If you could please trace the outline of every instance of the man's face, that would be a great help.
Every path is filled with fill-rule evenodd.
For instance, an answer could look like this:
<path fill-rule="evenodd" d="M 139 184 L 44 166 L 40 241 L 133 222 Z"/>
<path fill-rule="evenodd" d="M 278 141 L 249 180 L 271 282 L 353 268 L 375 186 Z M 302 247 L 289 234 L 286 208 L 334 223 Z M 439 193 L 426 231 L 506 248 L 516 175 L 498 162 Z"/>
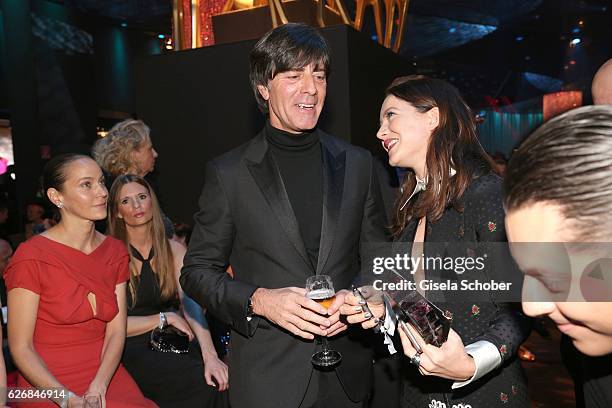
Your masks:
<path fill-rule="evenodd" d="M 320 114 L 323 107 L 326 94 L 326 74 L 321 64 L 312 63 L 302 68 L 295 68 L 289 71 L 278 73 L 266 86 L 258 85 L 258 90 L 262 96 L 268 103 L 270 123 L 275 128 L 288 132 L 297 134 L 305 132 L 315 128 Z"/>
<path fill-rule="evenodd" d="M 524 274 L 522 310 L 531 317 L 547 316 L 556 324 L 560 331 L 569 336 L 578 350 L 590 356 L 604 355 L 612 352 L 612 302 L 585 301 L 581 286 L 584 264 L 579 253 L 575 253 L 562 249 L 569 247 L 565 243 L 573 241 L 575 235 L 571 227 L 558 205 L 546 203 L 536 203 L 525 206 L 507 213 L 505 221 L 513 256 Z"/>

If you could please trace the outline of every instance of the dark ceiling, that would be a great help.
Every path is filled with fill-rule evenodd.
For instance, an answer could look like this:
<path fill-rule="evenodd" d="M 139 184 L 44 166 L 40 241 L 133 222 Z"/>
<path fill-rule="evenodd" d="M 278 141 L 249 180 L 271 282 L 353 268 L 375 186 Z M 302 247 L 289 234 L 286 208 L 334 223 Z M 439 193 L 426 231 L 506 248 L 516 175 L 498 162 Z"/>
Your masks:
<path fill-rule="evenodd" d="M 411 0 L 409 6 L 409 18 L 401 54 L 414 62 L 415 70 L 448 79 L 459 87 L 476 107 L 484 104 L 483 94 L 496 98 L 504 95 L 512 102 L 543 93 L 542 89 L 584 87 L 598 66 L 612 55 L 612 7 L 609 0 Z M 152 31 L 170 33 L 172 0 L 55 0 L 84 14 L 100 17 Z M 345 0 L 349 9 L 355 9 L 353 0 Z M 570 41 L 580 39 L 581 43 L 571 48 Z M 366 29 L 371 30 L 372 24 L 366 15 Z"/>

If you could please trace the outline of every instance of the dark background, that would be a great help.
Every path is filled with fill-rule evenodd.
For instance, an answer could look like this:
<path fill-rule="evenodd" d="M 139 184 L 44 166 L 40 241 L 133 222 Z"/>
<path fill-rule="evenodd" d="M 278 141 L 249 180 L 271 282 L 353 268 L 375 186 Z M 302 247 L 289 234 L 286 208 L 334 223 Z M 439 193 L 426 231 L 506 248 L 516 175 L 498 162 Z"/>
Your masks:
<path fill-rule="evenodd" d="M 156 165 L 157 180 L 165 210 L 171 218 L 189 223 L 197 207 L 197 200 L 202 186 L 204 165 L 207 161 L 237 146 L 251 138 L 263 127 L 264 117 L 258 110 L 249 81 L 249 52 L 255 41 L 246 41 L 237 43 L 178 52 L 139 59 L 135 66 L 136 114 L 151 126 L 156 149 L 161 153 Z M 410 73 L 413 67 L 395 54 L 377 45 L 362 34 L 347 26 L 334 26 L 321 30 L 332 49 L 332 73 L 328 81 L 327 98 L 319 123 L 323 130 L 376 152 L 381 151 L 380 144 L 375 137 L 384 90 L 394 77 Z"/>

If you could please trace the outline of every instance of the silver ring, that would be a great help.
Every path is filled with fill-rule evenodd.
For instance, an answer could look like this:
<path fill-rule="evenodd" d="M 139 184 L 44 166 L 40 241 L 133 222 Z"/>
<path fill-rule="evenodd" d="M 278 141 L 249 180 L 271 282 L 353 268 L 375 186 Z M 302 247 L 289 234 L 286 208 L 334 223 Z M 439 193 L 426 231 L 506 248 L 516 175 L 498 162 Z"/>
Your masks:
<path fill-rule="evenodd" d="M 421 355 L 417 353 L 414 356 L 410 358 L 410 362 L 415 366 L 418 368 L 420 365 Z"/>

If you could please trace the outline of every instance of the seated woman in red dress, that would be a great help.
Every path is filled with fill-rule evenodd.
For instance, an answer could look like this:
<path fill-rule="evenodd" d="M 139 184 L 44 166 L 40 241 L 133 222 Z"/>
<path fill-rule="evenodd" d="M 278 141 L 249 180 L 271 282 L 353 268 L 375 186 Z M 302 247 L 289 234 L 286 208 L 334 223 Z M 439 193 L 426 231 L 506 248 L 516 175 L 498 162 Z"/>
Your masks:
<path fill-rule="evenodd" d="M 106 218 L 108 192 L 100 169 L 94 160 L 84 155 L 68 154 L 55 157 L 44 167 L 43 186 L 50 201 L 60 209 L 61 221 L 54 227 L 20 245 L 5 272 L 9 312 L 8 326 L 10 351 L 19 370 L 18 387 L 52 388 L 66 390 L 55 394 L 52 401 L 42 402 L 24 401 L 26 407 L 79 407 L 83 405 L 83 395 L 98 395 L 104 407 L 156 407 L 154 403 L 146 399 L 125 369 L 119 364 L 126 334 L 126 282 L 129 278 L 129 257 L 124 245 L 120 241 L 97 232 L 94 227 L 94 221 Z"/>

